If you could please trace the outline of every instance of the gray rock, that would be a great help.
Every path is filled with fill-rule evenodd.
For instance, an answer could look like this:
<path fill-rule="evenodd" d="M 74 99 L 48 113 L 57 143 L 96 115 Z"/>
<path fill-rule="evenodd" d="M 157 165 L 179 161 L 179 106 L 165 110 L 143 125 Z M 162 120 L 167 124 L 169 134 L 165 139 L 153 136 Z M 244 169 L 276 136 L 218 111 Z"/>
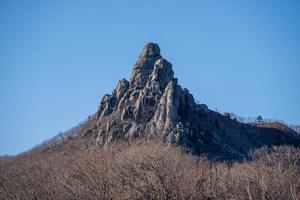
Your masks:
<path fill-rule="evenodd" d="M 143 49 L 139 57 L 142 58 L 146 58 L 160 56 L 160 47 L 155 43 L 150 42 L 146 44 Z"/>
<path fill-rule="evenodd" d="M 148 43 L 144 48 L 133 68 L 130 83 L 124 79 L 119 82 L 112 95 L 105 95 L 99 107 L 99 124 L 107 118 L 107 120 L 118 119 L 118 124 L 121 133 L 114 133 L 115 130 L 111 123 L 107 123 L 98 136 L 104 138 L 103 140 L 97 139 L 99 141 L 109 142 L 115 138 L 113 135 L 116 134 L 116 138 L 135 138 L 142 135 L 148 137 L 156 136 L 161 138 L 168 143 L 180 143 L 183 133 L 183 123 L 178 123 L 179 115 L 178 110 L 192 107 L 194 100 L 187 90 L 178 86 L 178 80 L 174 78 L 174 74 L 171 63 L 161 57 L 160 53 L 160 49 L 158 45 L 153 43 Z"/>
<path fill-rule="evenodd" d="M 133 68 L 132 74 L 130 79 L 131 83 L 131 87 L 133 87 L 137 89 L 143 88 L 148 80 L 149 79 L 149 75 L 153 72 L 155 62 L 159 59 L 162 58 L 160 54 L 160 49 L 158 45 L 153 43 L 148 43 L 144 48 L 137 61 L 134 65 Z"/>
<path fill-rule="evenodd" d="M 129 82 L 125 79 L 121 79 L 123 80 L 120 80 L 115 90 L 115 94 L 114 94 L 118 100 L 119 99 L 125 94 L 125 93 L 128 89 L 129 85 Z"/>

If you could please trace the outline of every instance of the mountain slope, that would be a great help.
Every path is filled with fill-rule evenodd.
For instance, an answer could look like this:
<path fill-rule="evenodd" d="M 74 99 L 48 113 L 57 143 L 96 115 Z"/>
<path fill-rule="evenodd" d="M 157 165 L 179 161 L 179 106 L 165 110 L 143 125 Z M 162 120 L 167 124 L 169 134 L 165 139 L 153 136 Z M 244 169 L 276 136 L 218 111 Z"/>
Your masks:
<path fill-rule="evenodd" d="M 173 145 L 182 145 L 186 147 L 189 152 L 199 155 L 206 154 L 209 158 L 219 160 L 228 160 L 245 159 L 251 149 L 261 147 L 265 145 L 269 146 L 285 144 L 300 146 L 300 138 L 292 132 L 287 133 L 279 129 L 268 129 L 261 127 L 249 125 L 237 122 L 209 109 L 203 104 L 199 105 L 195 103 L 194 99 L 187 89 L 181 87 L 174 75 L 172 64 L 161 56 L 159 46 L 154 43 L 148 43 L 143 49 L 138 59 L 134 65 L 131 77 L 128 82 L 126 79 L 120 80 L 116 88 L 111 95 L 107 94 L 103 97 L 96 115 L 96 122 L 87 134 L 95 141 L 95 145 L 100 146 L 122 139 L 131 140 L 142 137 L 149 138 L 156 138 L 166 144 Z"/>

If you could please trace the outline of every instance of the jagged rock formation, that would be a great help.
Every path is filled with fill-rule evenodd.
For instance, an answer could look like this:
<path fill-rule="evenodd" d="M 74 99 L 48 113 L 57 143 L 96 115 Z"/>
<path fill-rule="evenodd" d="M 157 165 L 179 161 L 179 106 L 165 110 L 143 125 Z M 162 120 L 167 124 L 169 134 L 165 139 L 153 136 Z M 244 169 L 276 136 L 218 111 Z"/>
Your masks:
<path fill-rule="evenodd" d="M 210 157 L 216 159 L 244 159 L 251 148 L 267 145 L 289 144 L 300 145 L 299 138 L 290 133 L 284 134 L 279 130 L 268 130 L 239 123 L 209 109 L 204 104 L 200 105 L 196 104 L 193 97 L 188 90 L 181 87 L 174 75 L 172 64 L 161 56 L 159 45 L 152 43 L 147 43 L 138 59 L 134 65 L 130 81 L 124 79 L 119 82 L 116 88 L 111 95 L 106 94 L 101 101 L 97 114 L 97 123 L 92 131 L 96 140 L 97 145 L 105 145 L 113 141 L 121 139 L 126 139 L 131 140 L 138 137 L 153 138 L 158 138 L 163 142 L 167 144 L 183 145 L 187 147 L 187 150 L 195 154 L 205 153 Z"/>
<path fill-rule="evenodd" d="M 130 82 L 124 79 L 119 82 L 112 95 L 104 95 L 98 111 L 98 120 L 100 127 L 98 137 L 101 138 L 102 144 L 107 143 L 114 139 L 125 138 L 133 138 L 142 136 L 153 137 L 159 137 L 168 143 L 180 142 L 180 139 L 184 139 L 184 126 L 183 122 L 195 105 L 193 97 L 187 90 L 180 87 L 174 77 L 174 73 L 171 64 L 160 55 L 160 49 L 158 45 L 153 43 L 148 43 L 144 48 L 133 68 Z"/>

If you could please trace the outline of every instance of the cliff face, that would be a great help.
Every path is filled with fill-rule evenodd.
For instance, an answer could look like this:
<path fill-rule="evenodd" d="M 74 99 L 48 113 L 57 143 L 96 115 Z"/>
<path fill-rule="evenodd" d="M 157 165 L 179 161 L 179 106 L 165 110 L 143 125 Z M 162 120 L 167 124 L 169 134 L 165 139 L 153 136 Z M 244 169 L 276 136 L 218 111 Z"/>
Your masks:
<path fill-rule="evenodd" d="M 138 59 L 134 65 L 130 81 L 124 79 L 119 81 L 118 85 L 111 95 L 105 95 L 100 104 L 97 112 L 96 123 L 92 130 L 96 145 L 101 146 L 117 140 L 124 139 L 130 140 L 141 137 L 148 138 L 156 138 L 169 145 L 184 145 L 188 151 L 194 154 L 205 154 L 210 158 L 219 160 L 228 159 L 245 159 L 250 149 L 267 145 L 292 144 L 298 146 L 300 145 L 300 139 L 294 133 L 285 133 L 276 129 L 268 129 L 256 127 L 234 121 L 209 109 L 203 104 L 200 105 L 196 104 L 193 97 L 188 90 L 181 87 L 174 75 L 172 64 L 161 56 L 159 45 L 152 43 L 148 43 L 143 49 Z"/>

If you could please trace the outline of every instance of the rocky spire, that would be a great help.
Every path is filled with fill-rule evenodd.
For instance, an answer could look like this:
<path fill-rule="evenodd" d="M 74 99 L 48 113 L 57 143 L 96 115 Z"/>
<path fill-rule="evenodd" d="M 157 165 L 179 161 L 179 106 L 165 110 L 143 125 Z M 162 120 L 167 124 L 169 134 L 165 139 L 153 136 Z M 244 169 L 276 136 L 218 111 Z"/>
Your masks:
<path fill-rule="evenodd" d="M 133 67 L 133 69 L 130 81 L 131 81 L 131 85 L 136 86 L 134 87 L 140 88 L 144 87 L 149 77 L 149 76 L 152 72 L 153 71 L 155 62 L 162 57 L 160 54 L 160 49 L 158 45 L 159 44 L 151 43 L 151 42 L 146 44 L 141 53 L 138 60 L 136 62 Z"/>
<path fill-rule="evenodd" d="M 160 49 L 158 45 L 154 43 L 147 43 L 143 49 L 138 59 L 134 65 L 131 77 L 129 82 L 124 79 L 119 82 L 112 95 L 105 95 L 99 107 L 98 114 L 98 120 L 101 125 L 99 131 L 99 141 L 106 143 L 116 138 L 132 138 L 145 135 L 163 138 L 169 143 L 180 140 L 183 136 L 184 126 L 179 120 L 184 120 L 185 116 L 189 109 L 193 107 L 194 101 L 192 96 L 188 91 L 181 88 L 174 77 L 174 73 L 172 68 L 172 64 L 165 59 L 160 54 Z M 103 123 L 109 120 L 109 123 Z"/>
<path fill-rule="evenodd" d="M 159 45 L 155 43 L 150 42 L 146 44 L 143 49 L 139 57 L 141 58 L 145 58 L 154 57 L 160 56 L 160 49 Z"/>

